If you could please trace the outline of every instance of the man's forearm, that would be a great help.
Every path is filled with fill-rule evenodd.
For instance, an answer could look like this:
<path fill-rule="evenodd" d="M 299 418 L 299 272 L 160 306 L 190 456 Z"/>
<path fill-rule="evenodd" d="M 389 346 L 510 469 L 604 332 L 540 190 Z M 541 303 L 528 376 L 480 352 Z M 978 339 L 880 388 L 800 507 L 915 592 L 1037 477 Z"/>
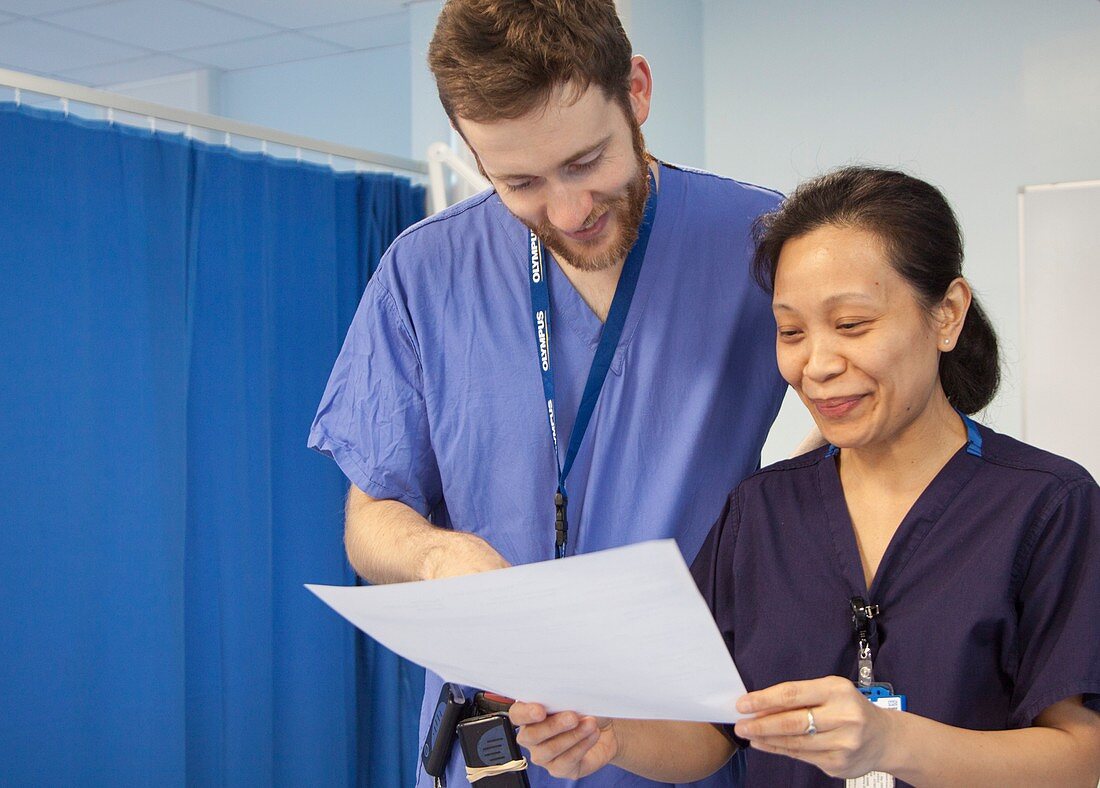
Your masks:
<path fill-rule="evenodd" d="M 712 725 L 705 723 L 621 719 L 614 721 L 616 735 L 620 742 L 618 755 L 611 761 L 614 765 L 649 779 L 665 782 L 689 782 L 705 778 L 724 765 L 735 751 L 733 744 Z"/>
<path fill-rule="evenodd" d="M 507 562 L 483 540 L 473 535 L 435 527 L 412 508 L 398 501 L 374 499 L 352 485 L 347 499 L 345 533 L 345 545 L 349 561 L 360 576 L 374 584 L 424 580 L 490 570 L 507 566 Z"/>

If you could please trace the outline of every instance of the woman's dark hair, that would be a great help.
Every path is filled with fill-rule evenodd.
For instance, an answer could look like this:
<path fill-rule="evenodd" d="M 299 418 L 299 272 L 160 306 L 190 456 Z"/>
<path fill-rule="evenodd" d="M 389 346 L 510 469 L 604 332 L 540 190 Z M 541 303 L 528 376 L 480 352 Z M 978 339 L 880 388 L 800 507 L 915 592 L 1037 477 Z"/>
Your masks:
<path fill-rule="evenodd" d="M 880 239 L 895 270 L 908 282 L 926 308 L 931 309 L 942 300 L 951 282 L 962 275 L 963 247 L 961 232 L 953 211 L 943 195 L 932 185 L 901 172 L 869 167 L 845 167 L 801 184 L 776 211 L 759 218 L 755 230 L 757 244 L 753 264 L 753 277 L 769 294 L 773 291 L 778 259 L 785 243 L 824 226 L 855 227 L 872 233 Z M 971 304 L 955 349 L 941 354 L 939 369 L 941 383 L 951 405 L 971 415 L 989 404 L 1000 383 L 998 339 L 985 313 L 975 297 Z"/>

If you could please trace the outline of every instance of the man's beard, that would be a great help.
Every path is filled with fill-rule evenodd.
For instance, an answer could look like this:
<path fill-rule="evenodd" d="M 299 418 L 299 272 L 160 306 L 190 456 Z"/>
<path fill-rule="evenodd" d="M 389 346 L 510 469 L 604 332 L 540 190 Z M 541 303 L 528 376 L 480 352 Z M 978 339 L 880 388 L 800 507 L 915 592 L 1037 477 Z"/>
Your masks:
<path fill-rule="evenodd" d="M 618 217 L 617 235 L 610 247 L 588 253 L 585 248 L 588 243 L 565 238 L 548 220 L 535 225 L 528 225 L 545 246 L 551 249 L 557 259 L 581 271 L 594 272 L 614 267 L 624 260 L 636 242 L 649 193 L 648 161 L 645 151 L 644 139 L 639 126 L 632 117 L 628 117 L 632 127 L 632 139 L 637 168 L 636 174 L 626 186 L 624 193 L 607 202 L 594 205 L 592 211 L 583 226 L 588 227 L 600 220 L 605 213 L 611 213 L 613 218 Z M 604 243 L 606 238 L 598 238 L 593 246 Z"/>

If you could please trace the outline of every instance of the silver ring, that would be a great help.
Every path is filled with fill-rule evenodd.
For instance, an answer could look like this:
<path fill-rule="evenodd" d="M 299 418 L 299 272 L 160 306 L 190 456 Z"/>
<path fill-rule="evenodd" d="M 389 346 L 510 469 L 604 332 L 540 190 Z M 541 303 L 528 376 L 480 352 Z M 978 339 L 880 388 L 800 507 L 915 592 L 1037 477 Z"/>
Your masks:
<path fill-rule="evenodd" d="M 817 732 L 817 728 L 815 724 L 814 716 L 811 709 L 807 708 L 806 710 L 808 722 L 807 727 L 804 733 L 805 735 L 814 736 Z"/>

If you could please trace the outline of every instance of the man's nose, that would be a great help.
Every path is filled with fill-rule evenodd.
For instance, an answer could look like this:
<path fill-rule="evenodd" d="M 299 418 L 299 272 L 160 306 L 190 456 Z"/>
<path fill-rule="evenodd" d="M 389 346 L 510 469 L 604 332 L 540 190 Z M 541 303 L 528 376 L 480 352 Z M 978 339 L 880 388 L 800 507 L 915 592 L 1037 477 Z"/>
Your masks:
<path fill-rule="evenodd" d="M 549 195 L 546 211 L 549 222 L 556 228 L 565 232 L 576 232 L 583 229 L 593 210 L 593 202 L 590 192 L 584 189 L 562 184 L 553 189 Z"/>

